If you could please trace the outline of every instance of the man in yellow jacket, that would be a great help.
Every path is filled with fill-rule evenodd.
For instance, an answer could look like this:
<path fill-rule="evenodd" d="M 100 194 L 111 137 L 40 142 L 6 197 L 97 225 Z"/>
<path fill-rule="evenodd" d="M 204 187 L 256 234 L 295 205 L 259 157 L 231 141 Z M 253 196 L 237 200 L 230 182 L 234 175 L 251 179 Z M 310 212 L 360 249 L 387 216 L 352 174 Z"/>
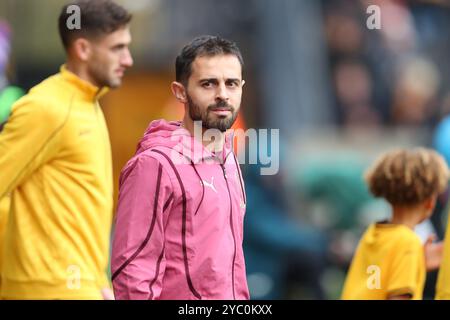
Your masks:
<path fill-rule="evenodd" d="M 112 164 L 109 137 L 103 114 L 97 100 L 110 88 L 118 87 L 126 69 L 132 66 L 133 61 L 128 48 L 131 40 L 129 25 L 132 16 L 122 7 L 109 0 L 81 0 L 64 6 L 59 19 L 59 30 L 67 55 L 67 61 L 58 74 L 50 77 L 31 89 L 29 93 L 14 104 L 9 119 L 0 135 L 0 198 L 10 197 L 11 203 L 3 243 L 0 299 L 101 299 L 106 296 L 109 283 L 106 273 L 108 264 L 109 246 L 113 201 Z"/>

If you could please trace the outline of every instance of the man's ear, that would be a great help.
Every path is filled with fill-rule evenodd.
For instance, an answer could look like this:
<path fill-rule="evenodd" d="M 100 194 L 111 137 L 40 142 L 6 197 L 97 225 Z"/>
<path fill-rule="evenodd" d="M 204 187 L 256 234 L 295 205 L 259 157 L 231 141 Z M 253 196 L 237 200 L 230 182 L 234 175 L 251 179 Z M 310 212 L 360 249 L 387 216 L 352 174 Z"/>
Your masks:
<path fill-rule="evenodd" d="M 245 85 L 246 81 L 244 80 L 242 80 L 242 87 Z"/>
<path fill-rule="evenodd" d="M 187 103 L 187 94 L 184 85 L 178 82 L 175 81 L 171 83 L 171 89 L 173 94 L 178 101 L 184 104 Z"/>
<path fill-rule="evenodd" d="M 84 62 L 88 61 L 92 53 L 92 49 L 91 44 L 87 39 L 83 38 L 77 38 L 72 44 L 71 52 L 80 60 Z"/>

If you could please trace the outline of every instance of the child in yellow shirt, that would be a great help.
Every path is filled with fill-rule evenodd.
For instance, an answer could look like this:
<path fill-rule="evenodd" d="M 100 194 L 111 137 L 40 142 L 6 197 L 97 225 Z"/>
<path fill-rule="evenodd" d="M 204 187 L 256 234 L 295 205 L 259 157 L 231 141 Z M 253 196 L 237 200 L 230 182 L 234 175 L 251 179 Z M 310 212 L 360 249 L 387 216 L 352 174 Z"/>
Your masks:
<path fill-rule="evenodd" d="M 360 241 L 346 278 L 342 295 L 342 299 L 361 299 L 365 300 L 380 299 L 422 299 L 423 291 L 427 269 L 435 268 L 439 266 L 442 249 L 442 244 L 433 245 L 430 237 L 425 245 L 425 250 L 420 239 L 413 230 L 416 225 L 430 217 L 435 206 L 437 196 L 446 189 L 449 177 L 449 171 L 445 161 L 437 152 L 422 148 L 411 150 L 398 150 L 389 152 L 381 156 L 366 173 L 365 178 L 371 192 L 374 196 L 384 198 L 392 207 L 392 218 L 388 221 L 371 224 Z"/>

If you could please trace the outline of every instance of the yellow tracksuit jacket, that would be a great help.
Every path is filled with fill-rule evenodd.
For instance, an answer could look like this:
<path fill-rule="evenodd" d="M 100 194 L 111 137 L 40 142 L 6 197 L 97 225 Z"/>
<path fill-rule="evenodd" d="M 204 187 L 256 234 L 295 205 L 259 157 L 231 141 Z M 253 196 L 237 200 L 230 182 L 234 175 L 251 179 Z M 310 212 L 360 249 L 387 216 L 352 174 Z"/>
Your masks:
<path fill-rule="evenodd" d="M 3 216 L 0 221 L 8 221 L 2 228 L 6 233 L 0 237 L 2 248 L 1 292 L 0 297 L 6 299 L 101 299 L 101 288 L 108 286 L 107 271 L 113 200 L 112 163 L 109 137 L 103 114 L 97 100 L 107 90 L 102 90 L 82 80 L 62 66 L 60 72 L 32 88 L 29 93 L 14 104 L 10 118 L 0 135 L 0 200 L 10 196 L 11 206 L 7 219 Z"/>

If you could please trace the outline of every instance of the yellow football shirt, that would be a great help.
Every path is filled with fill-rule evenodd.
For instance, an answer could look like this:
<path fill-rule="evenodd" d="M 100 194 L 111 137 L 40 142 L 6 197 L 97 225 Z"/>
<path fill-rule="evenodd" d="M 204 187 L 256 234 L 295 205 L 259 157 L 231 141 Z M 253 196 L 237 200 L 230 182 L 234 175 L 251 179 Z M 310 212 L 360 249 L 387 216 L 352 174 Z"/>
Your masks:
<path fill-rule="evenodd" d="M 342 299 L 349 300 L 387 300 L 389 296 L 410 294 L 414 300 L 422 299 L 426 274 L 424 250 L 420 239 L 408 226 L 383 223 L 377 223 L 370 226 L 361 239 L 353 259 L 343 288 Z"/>

